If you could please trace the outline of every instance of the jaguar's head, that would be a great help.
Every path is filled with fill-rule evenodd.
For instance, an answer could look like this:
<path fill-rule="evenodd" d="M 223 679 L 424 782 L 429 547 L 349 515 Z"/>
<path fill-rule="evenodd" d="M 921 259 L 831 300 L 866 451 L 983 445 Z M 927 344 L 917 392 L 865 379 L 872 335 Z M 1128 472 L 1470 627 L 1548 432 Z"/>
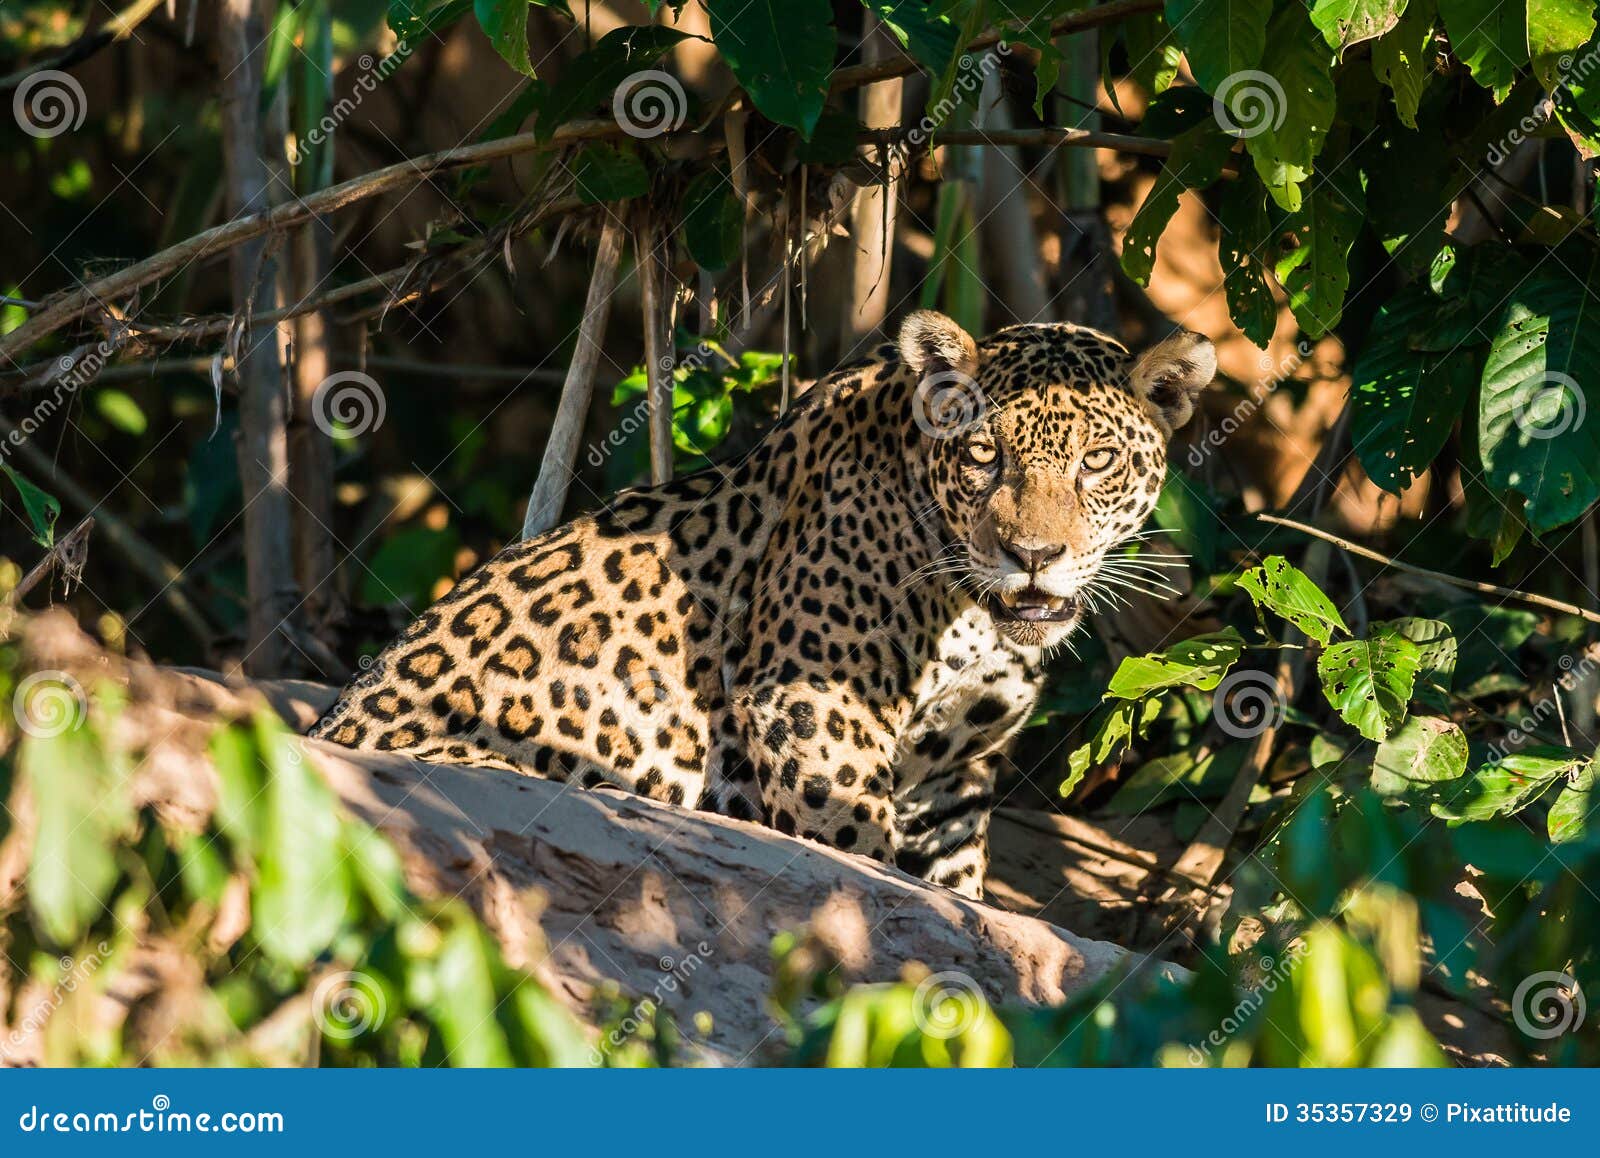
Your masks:
<path fill-rule="evenodd" d="M 923 310 L 905 320 L 898 343 L 902 358 L 917 379 L 912 412 L 928 483 L 954 539 L 951 566 L 1011 640 L 1029 646 L 1063 642 L 1080 620 L 1108 553 L 1139 531 L 1156 502 L 1165 476 L 1167 440 L 1193 413 L 1196 396 L 1214 379 L 1217 363 L 1214 348 L 1204 336 L 1182 331 L 1134 359 L 1119 343 L 1095 331 L 1066 324 L 1024 325 L 1003 330 L 980 344 L 945 315 Z"/>

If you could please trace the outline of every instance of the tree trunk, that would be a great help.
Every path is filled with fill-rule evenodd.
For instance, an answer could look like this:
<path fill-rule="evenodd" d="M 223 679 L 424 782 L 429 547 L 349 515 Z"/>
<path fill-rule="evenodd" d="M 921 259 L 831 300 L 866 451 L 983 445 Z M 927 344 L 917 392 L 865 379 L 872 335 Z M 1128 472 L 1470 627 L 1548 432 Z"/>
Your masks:
<path fill-rule="evenodd" d="M 234 365 L 240 388 L 240 425 L 237 454 L 243 492 L 249 628 L 243 666 L 251 675 L 280 675 L 290 668 L 292 655 L 287 628 L 299 601 L 293 571 L 287 433 L 287 399 L 276 328 L 251 328 L 250 314 L 277 306 L 278 270 L 268 239 L 256 239 L 235 248 L 229 256 L 234 311 L 243 322 Z M 270 27 L 271 4 L 268 0 L 224 0 L 218 18 L 229 214 L 235 217 L 267 210 L 271 201 L 270 174 L 260 110 L 265 31 Z"/>
<path fill-rule="evenodd" d="M 893 150 L 887 146 L 875 150 L 884 170 L 884 181 L 864 186 L 857 192 L 852 210 L 852 273 L 842 319 L 840 343 L 841 362 L 860 356 L 871 342 L 878 338 L 888 309 L 892 253 L 898 202 L 898 181 L 892 170 Z M 862 123 L 866 128 L 890 128 L 899 124 L 903 105 L 903 81 L 898 78 L 861 89 L 858 108 Z M 890 57 L 897 49 L 877 18 L 866 13 L 862 43 L 863 63 L 873 63 Z"/>
<path fill-rule="evenodd" d="M 657 247 L 667 245 L 645 207 L 640 213 L 635 228 L 636 260 L 640 276 L 647 380 L 651 482 L 658 484 L 671 480 L 673 472 L 673 395 L 675 354 L 672 337 L 671 302 L 668 296 L 666 262 Z"/>

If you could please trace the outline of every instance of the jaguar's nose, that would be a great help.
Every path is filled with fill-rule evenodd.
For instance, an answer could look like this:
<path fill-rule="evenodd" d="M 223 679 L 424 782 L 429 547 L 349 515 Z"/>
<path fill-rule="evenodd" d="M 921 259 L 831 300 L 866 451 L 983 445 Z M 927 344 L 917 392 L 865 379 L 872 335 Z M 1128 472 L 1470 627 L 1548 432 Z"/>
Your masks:
<path fill-rule="evenodd" d="M 1035 576 L 1042 570 L 1065 552 L 1065 545 L 1049 545 L 1034 547 L 1027 547 L 1015 542 L 1003 542 L 1001 545 L 1004 552 L 1016 560 L 1031 576 Z"/>

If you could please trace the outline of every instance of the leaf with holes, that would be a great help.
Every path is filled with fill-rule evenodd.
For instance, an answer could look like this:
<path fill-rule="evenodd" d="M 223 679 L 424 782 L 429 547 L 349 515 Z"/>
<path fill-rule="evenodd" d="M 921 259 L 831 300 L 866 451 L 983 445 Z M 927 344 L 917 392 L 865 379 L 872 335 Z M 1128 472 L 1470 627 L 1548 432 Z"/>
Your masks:
<path fill-rule="evenodd" d="M 1285 231 L 1293 235 L 1299 245 L 1284 252 L 1275 265 L 1275 273 L 1289 295 L 1289 304 L 1297 320 L 1310 338 L 1322 337 L 1339 323 L 1349 282 L 1348 254 L 1365 216 L 1365 194 L 1354 165 L 1346 165 L 1329 172 L 1285 223 Z"/>
<path fill-rule="evenodd" d="M 1443 448 L 1472 392 L 1477 370 L 1476 358 L 1470 348 L 1442 354 L 1416 350 L 1412 334 L 1434 321 L 1441 303 L 1427 288 L 1414 285 L 1397 293 L 1379 313 L 1355 362 L 1350 389 L 1352 442 L 1363 468 L 1376 486 L 1398 495 L 1430 465 Z"/>
<path fill-rule="evenodd" d="M 1162 651 L 1124 658 L 1109 682 L 1107 696 L 1125 699 L 1137 699 L 1155 691 L 1184 686 L 1204 691 L 1213 689 L 1242 654 L 1244 640 L 1233 627 L 1221 631 L 1188 639 Z"/>
<path fill-rule="evenodd" d="M 1458 644 L 1452 628 L 1444 621 L 1419 617 L 1404 617 L 1375 624 L 1374 629 L 1392 629 L 1417 644 L 1421 652 L 1417 680 L 1412 697 L 1441 711 L 1449 710 L 1450 694 L 1458 658 Z"/>
<path fill-rule="evenodd" d="M 1380 743 L 1374 758 L 1372 777 L 1373 789 L 1386 796 L 1404 795 L 1419 785 L 1456 779 L 1465 773 L 1468 759 L 1468 747 L 1465 735 L 1455 723 L 1443 717 L 1415 716 L 1406 721 L 1391 737 Z"/>
<path fill-rule="evenodd" d="M 1337 608 L 1311 579 L 1281 556 L 1274 555 L 1265 559 L 1261 565 L 1245 572 L 1237 582 L 1259 609 L 1269 610 L 1293 624 L 1309 637 L 1324 645 L 1329 644 L 1334 630 L 1348 635 L 1348 630 Z"/>
<path fill-rule="evenodd" d="M 1527 5 L 1527 43 L 1532 69 L 1547 92 L 1557 91 L 1573 68 L 1576 54 L 1590 39 L 1596 28 L 1594 0 L 1531 0 Z"/>
<path fill-rule="evenodd" d="M 1181 194 L 1186 190 L 1203 188 L 1219 178 L 1234 141 L 1210 121 L 1206 121 L 1178 135 L 1172 142 L 1171 153 L 1126 233 L 1121 262 L 1126 273 L 1139 285 L 1148 285 L 1154 268 L 1156 247 L 1159 237 L 1177 210 Z"/>
<path fill-rule="evenodd" d="M 1433 71 L 1435 6 L 1432 0 L 1411 0 L 1399 22 L 1372 46 L 1372 68 L 1377 79 L 1391 89 L 1399 119 L 1407 128 L 1416 129 L 1418 108 Z"/>
<path fill-rule="evenodd" d="M 1314 0 L 1310 16 L 1311 22 L 1320 30 L 1330 48 L 1341 51 L 1356 43 L 1382 36 L 1396 25 L 1407 6 L 1406 0 Z"/>
<path fill-rule="evenodd" d="M 1375 632 L 1371 637 L 1331 645 L 1318 659 L 1318 670 L 1325 697 L 1343 719 L 1368 739 L 1382 742 L 1403 723 L 1421 659 L 1420 647 L 1396 632 Z"/>
<path fill-rule="evenodd" d="M 1220 235 L 1219 255 L 1224 273 L 1224 286 L 1230 317 L 1251 342 L 1261 349 L 1267 349 L 1277 326 L 1278 306 L 1265 271 L 1273 264 L 1278 236 L 1264 189 L 1254 171 L 1246 171 L 1222 189 L 1219 210 Z"/>
<path fill-rule="evenodd" d="M 1230 117 L 1240 128 L 1255 168 L 1276 203 L 1291 213 L 1302 209 L 1302 183 L 1309 177 L 1337 110 L 1337 98 L 1331 71 L 1330 53 L 1301 4 L 1285 4 L 1273 19 L 1259 70 L 1271 81 L 1243 77 L 1231 90 L 1227 101 Z"/>
<path fill-rule="evenodd" d="M 1514 489 L 1527 497 L 1526 520 L 1539 534 L 1577 519 L 1600 495 L 1600 300 L 1600 250 L 1586 249 L 1582 255 L 1506 286 L 1508 297 L 1482 373 L 1478 447 L 1489 486 L 1501 496 Z"/>

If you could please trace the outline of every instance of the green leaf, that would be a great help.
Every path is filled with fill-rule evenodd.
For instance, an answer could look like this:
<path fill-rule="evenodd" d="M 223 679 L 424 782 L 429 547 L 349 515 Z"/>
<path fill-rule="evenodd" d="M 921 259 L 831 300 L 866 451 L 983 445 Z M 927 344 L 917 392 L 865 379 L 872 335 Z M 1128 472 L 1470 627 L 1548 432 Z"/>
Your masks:
<path fill-rule="evenodd" d="M 473 7 L 473 0 L 390 0 L 387 18 L 390 27 L 398 38 L 414 46 L 420 46 L 427 38 L 454 21 Z"/>
<path fill-rule="evenodd" d="M 1132 15 L 1123 22 L 1123 29 L 1131 78 L 1153 97 L 1168 90 L 1174 81 L 1183 58 L 1182 48 L 1171 34 L 1163 13 L 1147 12 Z M 1108 90 L 1115 101 L 1115 92 Z"/>
<path fill-rule="evenodd" d="M 1384 741 L 1404 720 L 1422 653 L 1416 644 L 1395 632 L 1374 633 L 1372 637 L 1331 645 L 1317 660 L 1324 696 L 1345 721 L 1370 740 Z"/>
<path fill-rule="evenodd" d="M 934 78 L 942 77 L 952 62 L 959 44 L 959 30 L 946 14 L 933 12 L 933 6 L 924 0 L 864 0 L 865 6 L 876 15 L 914 59 Z"/>
<path fill-rule="evenodd" d="M 1244 171 L 1237 180 L 1227 183 L 1222 190 L 1219 211 L 1220 236 L 1219 255 L 1224 273 L 1224 286 L 1230 317 L 1250 341 L 1263 350 L 1267 349 L 1277 326 L 1278 305 L 1265 272 L 1272 263 L 1278 240 L 1264 188 L 1253 171 Z"/>
<path fill-rule="evenodd" d="M 667 51 L 691 36 L 663 25 L 623 26 L 605 35 L 591 48 L 566 65 L 559 80 L 551 86 L 538 105 L 539 116 L 534 130 L 541 140 L 547 140 L 561 124 L 590 113 L 614 99 L 626 101 L 629 93 L 618 89 L 633 75 L 651 69 Z M 636 89 L 634 97 L 642 102 L 640 107 L 628 106 L 634 120 L 665 132 L 682 121 L 687 112 L 685 92 L 669 77 L 657 77 L 648 89 Z M 653 107 L 643 107 L 645 97 L 654 102 Z"/>
<path fill-rule="evenodd" d="M 1205 188 L 1219 177 L 1228 157 L 1233 140 L 1208 121 L 1178 135 L 1172 142 L 1171 153 L 1128 229 L 1124 240 L 1121 262 L 1125 271 L 1138 285 L 1148 285 L 1154 266 L 1157 240 L 1178 208 L 1180 196 L 1184 190 Z"/>
<path fill-rule="evenodd" d="M 1591 760 L 1577 776 L 1560 792 L 1547 817 L 1548 834 L 1553 843 L 1568 843 L 1582 840 L 1588 835 L 1600 804 L 1600 793 L 1596 792 L 1597 771 L 1595 761 Z"/>
<path fill-rule="evenodd" d="M 115 428 L 133 436 L 143 435 L 148 428 L 148 420 L 142 409 L 134 399 L 124 391 L 112 388 L 103 388 L 95 392 L 95 405 L 98 412 Z"/>
<path fill-rule="evenodd" d="M 478 22 L 489 39 L 496 52 L 513 68 L 524 75 L 533 76 L 534 70 L 529 55 L 527 36 L 529 0 L 474 0 L 473 6 Z"/>
<path fill-rule="evenodd" d="M 1566 74 L 1572 69 L 1575 54 L 1589 41 L 1596 28 L 1594 0 L 1530 0 L 1527 4 L 1527 43 L 1533 71 L 1548 92 L 1553 92 L 1562 85 Z"/>
<path fill-rule="evenodd" d="M 1438 0 L 1439 8 L 1454 55 L 1465 63 L 1478 84 L 1494 92 L 1497 100 L 1503 100 L 1514 82 L 1519 68 L 1528 62 L 1525 0 Z"/>
<path fill-rule="evenodd" d="M 1417 115 L 1423 93 L 1431 77 L 1433 68 L 1435 6 L 1433 0 L 1411 0 L 1399 22 L 1372 47 L 1372 68 L 1377 79 L 1391 89 L 1399 119 L 1408 128 L 1417 129 Z"/>
<path fill-rule="evenodd" d="M 1311 22 L 1319 29 L 1330 47 L 1341 52 L 1352 44 L 1382 36 L 1396 25 L 1407 5 L 1405 0 L 1314 0 L 1310 15 Z"/>
<path fill-rule="evenodd" d="M 1165 0 L 1165 19 L 1173 34 L 1183 47 L 1192 72 L 1200 86 L 1215 96 L 1222 96 L 1220 90 L 1228 79 L 1238 73 L 1256 69 L 1260 63 L 1267 43 L 1267 30 L 1273 6 L 1271 0 Z"/>
<path fill-rule="evenodd" d="M 719 51 L 758 110 L 771 121 L 797 129 L 808 139 L 822 112 L 835 53 L 832 7 L 828 0 L 705 0 L 713 37 Z"/>
<path fill-rule="evenodd" d="M 682 211 L 683 239 L 690 255 L 703 269 L 714 272 L 724 269 L 739 255 L 744 214 L 742 205 L 733 192 L 728 173 L 719 166 L 701 172 L 690 184 L 684 195 Z"/>
<path fill-rule="evenodd" d="M 1593 66 L 1600 57 L 1600 38 L 1592 38 L 1576 55 L 1577 60 L 1588 64 L 1564 71 L 1562 82 L 1551 94 L 1558 118 L 1581 155 L 1588 160 L 1600 153 L 1600 70 Z"/>
<path fill-rule="evenodd" d="M 1285 230 L 1295 237 L 1299 245 L 1282 253 L 1274 271 L 1287 292 L 1292 312 L 1309 338 L 1319 338 L 1330 331 L 1339 323 L 1349 282 L 1348 254 L 1365 217 L 1365 195 L 1354 165 L 1344 165 L 1330 171 L 1285 223 Z"/>
<path fill-rule="evenodd" d="M 1152 692 L 1182 686 L 1189 686 L 1204 691 L 1213 690 L 1243 652 L 1244 640 L 1231 625 L 1222 631 L 1188 639 L 1162 651 L 1123 659 L 1110 681 L 1106 695 L 1122 699 L 1137 699 Z"/>
<path fill-rule="evenodd" d="M 1068 759 L 1068 774 L 1057 789 L 1062 797 L 1070 796 L 1091 766 L 1108 763 L 1120 748 L 1125 748 L 1135 736 L 1142 736 L 1160 714 L 1161 698 L 1157 696 L 1141 701 L 1118 701 L 1109 705 L 1098 714 L 1092 725 L 1089 740 L 1071 752 Z"/>
<path fill-rule="evenodd" d="M 1452 793 L 1430 806 L 1434 815 L 1451 820 L 1483 821 L 1498 816 L 1509 816 L 1525 808 L 1566 777 L 1586 759 L 1582 753 L 1553 746 L 1537 746 L 1502 756 L 1485 764 L 1455 784 Z"/>
<path fill-rule="evenodd" d="M 1274 555 L 1266 558 L 1260 566 L 1244 572 L 1237 585 L 1248 593 L 1258 608 L 1271 611 L 1293 624 L 1306 635 L 1324 645 L 1329 643 L 1334 631 L 1348 634 L 1348 630 L 1337 608 L 1311 579 L 1281 556 Z"/>
<path fill-rule="evenodd" d="M 263 713 L 254 721 L 254 737 L 266 774 L 261 814 L 260 856 L 252 903 L 252 933 L 268 957 L 291 966 L 304 967 L 324 951 L 338 934 L 349 906 L 350 880 L 345 866 L 337 799 L 312 769 L 301 742 L 274 716 Z"/>
<path fill-rule="evenodd" d="M 1300 3 L 1284 4 L 1271 23 L 1260 69 L 1267 78 L 1247 78 L 1234 85 L 1224 102 L 1234 126 L 1245 139 L 1254 165 L 1275 202 L 1290 213 L 1300 210 L 1302 202 L 1301 184 L 1309 177 L 1338 107 L 1331 71 L 1329 51 Z"/>
<path fill-rule="evenodd" d="M 422 526 L 404 527 L 388 537 L 368 561 L 361 587 L 362 603 L 385 606 L 401 603 L 419 610 L 433 600 L 433 589 L 439 580 L 451 576 L 456 553 L 461 545 L 459 532 L 452 527 L 438 529 Z"/>
<path fill-rule="evenodd" d="M 1457 664 L 1459 647 L 1451 626 L 1440 620 L 1417 617 L 1405 617 L 1374 624 L 1375 629 L 1394 630 L 1417 644 L 1421 652 L 1416 686 L 1412 697 L 1442 711 L 1448 710 L 1450 703 L 1449 695 Z"/>
<path fill-rule="evenodd" d="M 1539 271 L 1512 287 L 1482 373 L 1478 447 L 1490 487 L 1502 494 L 1514 489 L 1527 497 L 1526 519 L 1533 530 L 1539 534 L 1577 519 L 1600 495 L 1600 324 L 1600 252 L 1587 248 L 1575 268 L 1563 263 Z"/>
<path fill-rule="evenodd" d="M 1421 352 L 1412 344 L 1412 335 L 1435 320 L 1441 303 L 1429 290 L 1414 285 L 1401 290 L 1382 308 L 1354 365 L 1350 390 L 1352 439 L 1357 456 L 1370 479 L 1380 488 L 1398 495 L 1431 464 L 1447 442 L 1456 421 L 1471 395 L 1478 367 L 1470 349 L 1441 354 Z"/>
<path fill-rule="evenodd" d="M 46 492 L 21 475 L 7 463 L 0 462 L 0 469 L 13 483 L 17 490 L 30 526 L 30 535 L 41 547 L 50 548 L 54 543 L 55 526 L 60 513 L 60 503 L 54 496 Z"/>
<path fill-rule="evenodd" d="M 446 935 L 435 965 L 433 993 L 430 1009 L 453 1065 L 465 1067 L 506 1067 L 514 1063 L 502 1029 L 496 1017 L 497 999 L 495 980 L 497 952 L 475 921 L 462 920 Z"/>
<path fill-rule="evenodd" d="M 643 196 L 649 191 L 649 177 L 643 163 L 632 149 L 593 141 L 584 146 L 574 158 L 571 165 L 576 189 L 581 200 L 587 204 L 625 200 Z"/>
<path fill-rule="evenodd" d="M 1465 735 L 1457 725 L 1446 718 L 1434 716 L 1413 716 L 1378 747 L 1374 760 L 1372 779 L 1373 789 L 1387 796 L 1403 795 L 1420 783 L 1433 783 L 1455 779 L 1465 774 L 1468 757 L 1468 747 Z"/>

